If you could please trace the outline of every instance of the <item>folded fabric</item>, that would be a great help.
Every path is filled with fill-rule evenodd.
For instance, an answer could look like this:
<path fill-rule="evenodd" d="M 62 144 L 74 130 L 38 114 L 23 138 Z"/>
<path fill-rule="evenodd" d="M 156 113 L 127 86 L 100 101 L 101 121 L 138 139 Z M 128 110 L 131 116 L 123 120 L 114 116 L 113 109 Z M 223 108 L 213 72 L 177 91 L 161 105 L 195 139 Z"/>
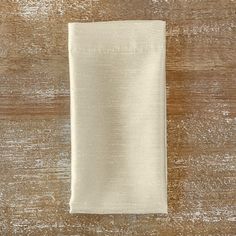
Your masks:
<path fill-rule="evenodd" d="M 69 36 L 68 40 L 69 54 L 70 86 L 71 104 L 71 186 L 70 213 L 94 213 L 98 214 L 127 213 L 167 213 L 167 182 L 166 147 L 166 114 L 165 81 L 165 22 L 157 20 L 130 20 L 128 21 L 116 21 L 84 23 L 69 23 Z"/>

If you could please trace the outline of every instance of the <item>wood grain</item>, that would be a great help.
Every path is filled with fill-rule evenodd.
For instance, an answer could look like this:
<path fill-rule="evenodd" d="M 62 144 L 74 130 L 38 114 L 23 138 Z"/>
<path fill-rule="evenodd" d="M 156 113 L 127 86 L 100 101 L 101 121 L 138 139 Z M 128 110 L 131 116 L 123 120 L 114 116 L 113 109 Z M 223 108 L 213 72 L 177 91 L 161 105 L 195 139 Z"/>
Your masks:
<path fill-rule="evenodd" d="M 146 0 L 56 0 L 1 0 L 0 5 L 0 165 L 0 235 L 165 235 L 236 235 L 236 177 L 236 33 L 236 0 Z M 167 78 L 168 112 L 168 191 L 169 215 L 103 215 L 69 214 L 70 180 L 70 128 L 69 105 L 69 79 L 67 45 L 67 22 L 79 21 L 128 20 L 126 19 L 161 19 L 167 21 Z"/>

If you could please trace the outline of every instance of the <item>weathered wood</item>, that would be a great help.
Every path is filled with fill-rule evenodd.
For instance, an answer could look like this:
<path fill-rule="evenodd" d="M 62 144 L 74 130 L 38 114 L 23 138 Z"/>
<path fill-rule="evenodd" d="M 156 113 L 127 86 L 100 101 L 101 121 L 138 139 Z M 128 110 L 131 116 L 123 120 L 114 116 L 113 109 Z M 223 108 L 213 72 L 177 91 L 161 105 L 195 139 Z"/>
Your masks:
<path fill-rule="evenodd" d="M 235 235 L 236 191 L 235 182 L 236 138 L 236 0 L 210 0 L 206 1 L 196 0 L 154 0 L 150 1 L 138 0 L 56 0 L 1 0 L 0 5 L 0 165 L 0 235 L 156 235 Z M 69 105 L 69 79 L 67 45 L 67 23 L 74 21 L 124 20 L 127 19 L 162 19 L 167 21 L 167 83 L 168 105 L 168 182 L 169 215 L 69 215 L 70 179 L 70 128 Z"/>

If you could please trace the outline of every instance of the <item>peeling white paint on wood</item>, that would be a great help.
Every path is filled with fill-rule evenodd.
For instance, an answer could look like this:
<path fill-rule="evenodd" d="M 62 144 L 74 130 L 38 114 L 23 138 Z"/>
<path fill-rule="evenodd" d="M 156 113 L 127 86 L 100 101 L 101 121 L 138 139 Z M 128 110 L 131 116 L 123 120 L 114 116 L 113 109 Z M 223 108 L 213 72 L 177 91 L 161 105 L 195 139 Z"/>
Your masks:
<path fill-rule="evenodd" d="M 196 0 L 134 1 L 76 0 L 72 2 L 67 0 L 52 1 L 48 0 L 9 0 L 0 2 L 0 151 L 0 235 L 165 235 L 235 235 L 236 189 L 235 185 L 236 107 L 236 65 L 235 16 L 236 2 L 228 0 L 210 1 Z M 167 75 L 168 117 L 168 189 L 169 215 L 69 215 L 70 177 L 70 128 L 69 105 L 69 83 L 67 45 L 67 23 L 73 21 L 119 20 L 122 19 L 162 19 L 167 21 Z"/>

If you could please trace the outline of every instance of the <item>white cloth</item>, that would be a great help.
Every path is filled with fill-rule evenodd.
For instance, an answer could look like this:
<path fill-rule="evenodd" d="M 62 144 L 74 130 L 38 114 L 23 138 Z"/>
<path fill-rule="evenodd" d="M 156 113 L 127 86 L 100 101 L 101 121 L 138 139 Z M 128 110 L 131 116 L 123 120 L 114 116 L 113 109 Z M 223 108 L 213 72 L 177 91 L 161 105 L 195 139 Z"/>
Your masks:
<path fill-rule="evenodd" d="M 114 213 L 167 213 L 167 182 L 166 147 L 166 114 L 165 81 L 165 22 L 157 20 L 130 20 L 126 21 L 94 22 L 90 23 L 69 23 L 69 59 L 71 103 L 71 141 L 72 149 L 71 166 L 71 186 L 70 213 L 95 213 L 99 214 Z"/>

